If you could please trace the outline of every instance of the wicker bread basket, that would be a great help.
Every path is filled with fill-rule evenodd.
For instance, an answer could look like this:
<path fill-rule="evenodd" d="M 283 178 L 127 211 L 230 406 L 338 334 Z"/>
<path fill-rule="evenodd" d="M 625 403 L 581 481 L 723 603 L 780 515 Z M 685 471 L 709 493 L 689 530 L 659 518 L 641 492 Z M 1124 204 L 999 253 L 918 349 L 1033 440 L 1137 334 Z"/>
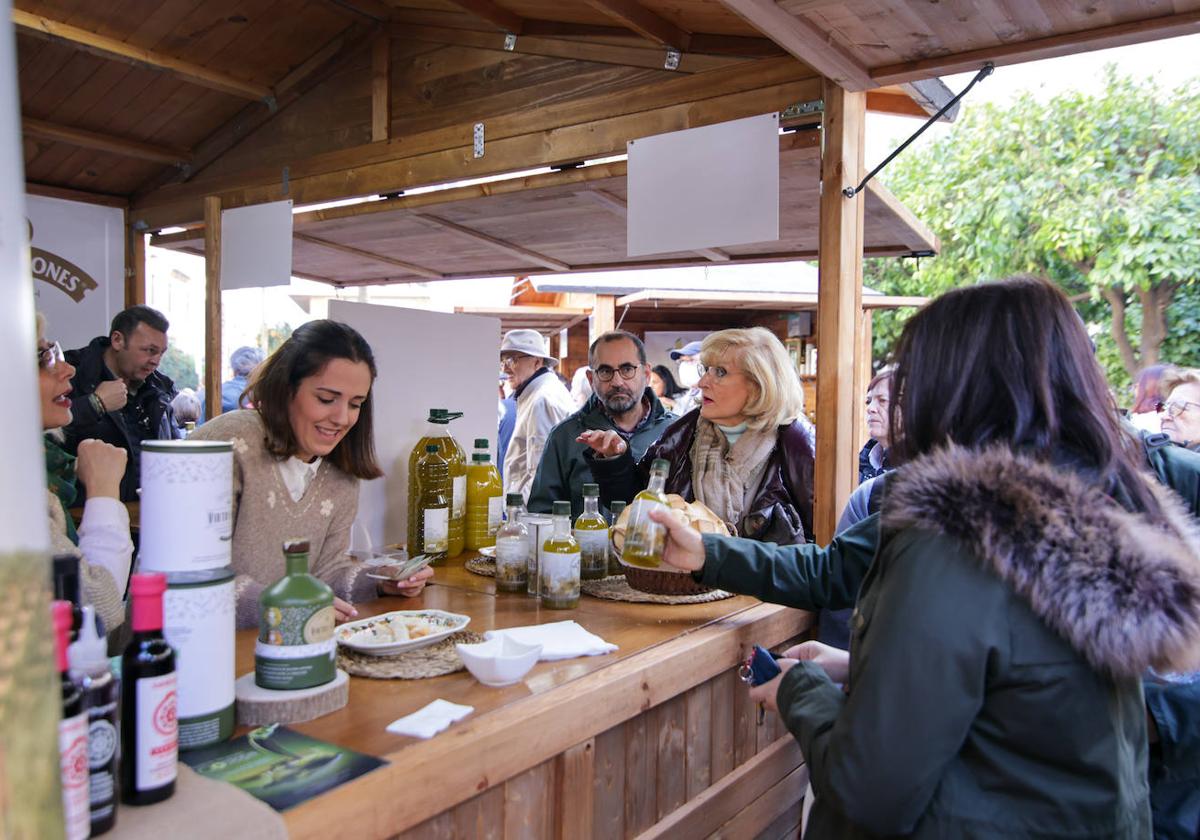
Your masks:
<path fill-rule="evenodd" d="M 621 566 L 630 587 L 647 593 L 663 595 L 691 595 L 705 593 L 713 589 L 696 582 L 690 573 L 664 566 L 654 570 L 626 564 L 622 561 Z M 667 497 L 669 508 L 678 519 L 701 533 L 710 533 L 729 535 L 729 529 L 721 519 L 701 502 L 688 502 L 678 495 L 672 494 Z M 624 537 L 632 507 L 627 507 L 621 514 L 612 531 L 612 540 L 618 556 L 623 546 Z"/>

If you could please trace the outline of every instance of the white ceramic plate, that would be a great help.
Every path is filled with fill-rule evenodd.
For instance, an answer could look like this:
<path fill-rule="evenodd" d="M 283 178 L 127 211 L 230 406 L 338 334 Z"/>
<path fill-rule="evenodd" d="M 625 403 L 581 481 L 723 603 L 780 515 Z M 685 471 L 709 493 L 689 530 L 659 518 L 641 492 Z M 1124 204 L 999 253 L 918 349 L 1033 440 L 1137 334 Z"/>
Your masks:
<path fill-rule="evenodd" d="M 481 556 L 495 560 L 496 552 L 495 546 L 487 546 L 479 549 L 478 551 Z"/>
<path fill-rule="evenodd" d="M 393 655 L 427 646 L 443 639 L 467 627 L 470 622 L 469 616 L 433 609 L 425 610 L 395 611 L 340 625 L 335 630 L 335 637 L 340 645 L 368 655 Z M 426 633 L 416 638 L 402 638 L 412 628 Z M 400 638 L 390 638 L 394 633 Z"/>

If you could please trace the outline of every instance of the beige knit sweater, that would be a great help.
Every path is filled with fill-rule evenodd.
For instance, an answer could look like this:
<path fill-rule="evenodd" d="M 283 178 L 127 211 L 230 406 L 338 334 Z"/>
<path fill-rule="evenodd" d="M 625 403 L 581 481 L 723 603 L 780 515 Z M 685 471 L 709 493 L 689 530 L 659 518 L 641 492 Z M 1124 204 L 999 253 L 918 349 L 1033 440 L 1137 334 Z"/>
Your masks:
<path fill-rule="evenodd" d="M 125 620 L 125 610 L 121 594 L 111 572 L 106 568 L 91 565 L 67 535 L 66 530 L 65 514 L 57 496 L 47 488 L 47 504 L 50 523 L 51 545 L 54 554 L 67 553 L 80 557 L 80 583 L 84 602 L 92 605 L 108 633 L 112 632 Z"/>
<path fill-rule="evenodd" d="M 257 626 L 259 593 L 285 573 L 282 543 L 292 539 L 307 539 L 310 543 L 310 572 L 330 585 L 338 596 L 354 604 L 377 596 L 376 582 L 362 573 L 364 567 L 347 556 L 350 534 L 358 503 L 358 480 L 341 471 L 324 458 L 300 502 L 293 501 L 278 470 L 280 461 L 266 450 L 265 433 L 259 414 L 253 410 L 239 410 L 218 416 L 195 431 L 190 439 L 231 441 L 234 449 L 232 566 L 236 575 L 237 625 L 241 628 Z"/>

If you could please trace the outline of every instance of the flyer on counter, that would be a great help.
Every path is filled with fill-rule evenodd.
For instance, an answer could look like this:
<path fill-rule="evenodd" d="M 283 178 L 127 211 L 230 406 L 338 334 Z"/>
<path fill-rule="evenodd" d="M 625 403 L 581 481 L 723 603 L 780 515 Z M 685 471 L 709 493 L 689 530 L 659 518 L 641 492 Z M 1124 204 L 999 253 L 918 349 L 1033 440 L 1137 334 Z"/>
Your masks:
<path fill-rule="evenodd" d="M 208 747 L 181 753 L 180 758 L 193 769 L 206 777 L 232 784 L 280 811 L 287 809 L 386 764 L 384 760 L 352 751 L 301 734 L 278 724 L 255 728 L 242 737 Z"/>

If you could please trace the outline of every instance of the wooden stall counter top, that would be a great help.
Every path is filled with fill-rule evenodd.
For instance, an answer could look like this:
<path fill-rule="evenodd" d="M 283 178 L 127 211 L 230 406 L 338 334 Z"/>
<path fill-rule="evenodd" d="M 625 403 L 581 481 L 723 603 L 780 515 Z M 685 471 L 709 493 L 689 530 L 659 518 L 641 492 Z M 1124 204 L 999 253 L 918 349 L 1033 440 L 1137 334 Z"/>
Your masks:
<path fill-rule="evenodd" d="M 811 625 L 811 615 L 740 596 L 693 606 L 610 602 L 583 596 L 576 610 L 547 610 L 526 594 L 496 593 L 492 581 L 465 571 L 462 556 L 435 570 L 434 578 L 419 598 L 388 597 L 357 605 L 360 618 L 400 609 L 434 608 L 469 615 L 473 632 L 572 619 L 619 649 L 612 654 L 538 663 L 520 684 L 501 688 L 486 688 L 466 671 L 421 681 L 352 678 L 349 704 L 343 709 L 294 728 L 313 737 L 386 759 L 390 764 L 289 810 L 285 815 L 291 837 L 326 837 L 352 823 L 357 837 L 389 837 L 438 814 L 733 667 L 750 644 L 776 645 L 802 634 Z M 474 707 L 474 713 L 430 740 L 420 740 L 387 733 L 385 726 L 439 698 Z M 253 671 L 255 630 L 237 634 L 237 674 Z"/>

